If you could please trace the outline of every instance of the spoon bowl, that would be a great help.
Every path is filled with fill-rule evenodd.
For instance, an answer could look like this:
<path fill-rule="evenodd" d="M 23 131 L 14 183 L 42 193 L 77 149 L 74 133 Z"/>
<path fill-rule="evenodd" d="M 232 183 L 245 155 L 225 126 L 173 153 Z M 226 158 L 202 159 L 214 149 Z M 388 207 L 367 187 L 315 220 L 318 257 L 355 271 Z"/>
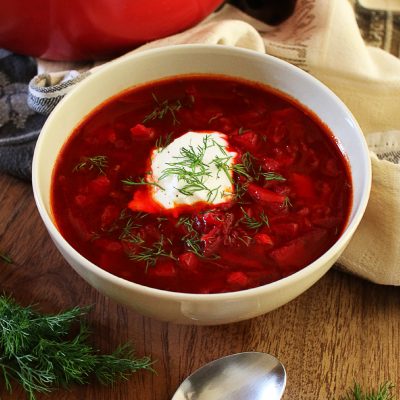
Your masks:
<path fill-rule="evenodd" d="M 218 359 L 209 363 L 197 370 L 182 382 L 182 383 L 171 400 L 221 400 L 225 399 L 236 400 L 277 400 L 281 399 L 286 385 L 286 372 L 284 367 L 278 359 L 271 355 L 259 352 L 245 352 L 231 355 Z"/>

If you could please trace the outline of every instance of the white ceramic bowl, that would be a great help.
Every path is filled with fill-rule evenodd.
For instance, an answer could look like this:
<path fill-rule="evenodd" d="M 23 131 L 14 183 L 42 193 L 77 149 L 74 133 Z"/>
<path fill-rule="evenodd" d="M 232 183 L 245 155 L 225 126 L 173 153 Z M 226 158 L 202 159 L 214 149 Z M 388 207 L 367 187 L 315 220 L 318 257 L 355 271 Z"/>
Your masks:
<path fill-rule="evenodd" d="M 327 272 L 345 248 L 359 223 L 365 210 L 370 191 L 371 177 L 370 159 L 363 135 L 357 123 L 347 108 L 329 89 L 304 71 L 273 57 L 247 50 L 224 46 L 181 45 L 142 52 L 114 61 L 80 83 L 56 108 L 49 117 L 38 139 L 33 162 L 33 190 L 38 209 L 48 231 L 56 246 L 74 270 L 90 284 L 104 294 L 142 314 L 162 320 L 187 324 L 212 325 L 240 321 L 261 315 L 287 303 L 306 290 Z M 330 128 L 350 163 L 353 185 L 353 203 L 347 227 L 340 238 L 325 254 L 303 269 L 292 275 L 273 283 L 247 290 L 220 294 L 189 294 L 170 292 L 146 287 L 130 282 L 106 272 L 83 257 L 66 242 L 53 223 L 50 205 L 50 189 L 53 167 L 61 147 L 79 122 L 97 106 L 108 98 L 135 85 L 165 77 L 189 73 L 218 73 L 264 83 L 290 95 L 315 113 Z"/>

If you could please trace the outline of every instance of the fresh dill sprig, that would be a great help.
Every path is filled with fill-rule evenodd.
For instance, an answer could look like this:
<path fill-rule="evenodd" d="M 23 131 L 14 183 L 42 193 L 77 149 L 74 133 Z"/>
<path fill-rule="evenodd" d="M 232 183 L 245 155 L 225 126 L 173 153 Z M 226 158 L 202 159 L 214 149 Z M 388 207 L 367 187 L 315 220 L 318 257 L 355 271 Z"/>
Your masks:
<path fill-rule="evenodd" d="M 187 233 L 183 236 L 182 236 L 181 240 L 185 243 L 186 247 L 195 254 L 200 257 L 203 257 L 203 253 L 201 245 L 201 236 L 199 232 L 193 227 L 193 223 L 190 217 L 180 217 L 178 221 L 177 225 L 183 225 L 185 228 Z"/>
<path fill-rule="evenodd" d="M 260 220 L 258 220 L 250 216 L 243 208 L 244 207 L 240 207 L 242 211 L 243 215 L 243 221 L 248 228 L 253 229 L 258 229 L 262 227 L 263 226 L 269 226 L 269 223 L 267 215 L 266 215 L 263 210 L 260 215 Z"/>
<path fill-rule="evenodd" d="M 355 383 L 353 388 L 348 390 L 345 396 L 340 397 L 340 400 L 394 400 L 395 398 L 392 392 L 394 385 L 389 382 L 384 382 L 376 391 L 374 390 L 366 391 L 362 390 L 359 384 Z"/>
<path fill-rule="evenodd" d="M 175 260 L 176 259 L 172 253 L 165 250 L 164 245 L 164 237 L 161 235 L 160 239 L 156 242 L 153 243 L 150 247 L 148 246 L 141 245 L 138 252 L 133 252 L 128 254 L 129 259 L 139 262 L 145 262 L 146 266 L 146 270 L 150 266 L 156 266 L 157 260 L 161 257 L 167 257 L 171 258 Z"/>
<path fill-rule="evenodd" d="M 293 207 L 293 206 L 288 196 L 286 196 L 282 204 L 283 207 Z"/>
<path fill-rule="evenodd" d="M 244 245 L 248 247 L 252 241 L 252 237 L 248 235 L 244 235 L 243 237 L 241 236 L 237 236 L 237 239 L 241 241 Z"/>
<path fill-rule="evenodd" d="M 278 181 L 286 181 L 286 178 L 279 174 L 274 172 L 263 172 L 261 166 L 256 167 L 255 163 L 258 159 L 249 152 L 245 152 L 242 156 L 242 162 L 236 164 L 232 166 L 232 170 L 239 175 L 245 176 L 248 180 L 253 181 L 258 181 L 262 178 L 267 181 L 275 180 Z"/>
<path fill-rule="evenodd" d="M 0 251 L 0 262 L 2 262 L 8 264 L 12 264 L 13 262 L 13 261 L 9 254 L 5 253 L 7 252 Z"/>
<path fill-rule="evenodd" d="M 186 234 L 182 236 L 181 240 L 183 241 L 189 251 L 193 252 L 194 254 L 203 259 L 214 260 L 220 258 L 220 256 L 215 254 L 211 256 L 205 256 L 203 253 L 203 249 L 202 245 L 201 234 L 195 229 L 193 225 L 194 221 L 189 217 L 183 217 L 183 216 L 178 219 L 177 225 L 181 225 L 185 227 L 186 231 Z"/>
<path fill-rule="evenodd" d="M 161 136 L 158 137 L 155 144 L 155 147 L 161 151 L 171 143 L 172 139 L 173 132 L 169 132 L 165 137 Z"/>
<path fill-rule="evenodd" d="M 118 348 L 110 355 L 99 354 L 87 341 L 89 334 L 88 327 L 80 320 L 88 313 L 88 308 L 77 307 L 54 315 L 45 315 L 38 312 L 31 306 L 23 307 L 9 296 L 4 295 L 0 297 L 0 377 L 7 391 L 11 393 L 15 383 L 21 385 L 25 391 L 29 400 L 36 400 L 36 393 L 48 393 L 61 387 L 66 387 L 71 384 L 86 384 L 90 382 L 91 376 L 95 376 L 102 384 L 111 384 L 120 379 L 125 379 L 132 373 L 140 369 L 152 370 L 152 363 L 149 357 L 136 358 L 130 345 L 124 345 Z M 76 323 L 80 326 L 77 334 L 72 334 L 71 329 Z"/>
<path fill-rule="evenodd" d="M 104 170 L 108 167 L 108 157 L 103 155 L 97 155 L 99 156 L 86 157 L 72 169 L 74 170 L 72 171 L 77 172 L 86 169 L 90 170 L 97 169 L 100 174 L 105 174 Z"/>
<path fill-rule="evenodd" d="M 216 167 L 218 171 L 217 176 L 220 171 L 221 171 L 225 174 L 231 183 L 233 183 L 233 179 L 230 173 L 231 168 L 229 166 L 229 161 L 231 160 L 232 156 L 228 156 L 220 157 L 215 157 L 212 161 L 212 165 L 213 163 Z"/>
<path fill-rule="evenodd" d="M 248 180 L 253 180 L 253 177 L 248 173 L 247 169 L 244 164 L 240 163 L 239 163 L 232 165 L 232 170 L 239 175 L 245 176 Z"/>
<path fill-rule="evenodd" d="M 138 234 L 133 233 L 134 228 L 139 228 L 142 226 L 135 222 L 135 218 L 129 217 L 126 222 L 122 229 L 122 231 L 120 235 L 119 236 L 119 240 L 127 242 L 136 244 L 140 244 L 144 243 L 144 241 L 142 237 Z"/>
<path fill-rule="evenodd" d="M 260 176 L 263 176 L 265 180 L 269 181 L 272 180 L 282 181 L 286 181 L 286 178 L 285 178 L 281 175 L 277 173 L 273 172 L 262 172 L 261 171 Z"/>
<path fill-rule="evenodd" d="M 146 185 L 155 186 L 161 189 L 161 190 L 165 190 L 162 186 L 155 182 L 151 182 L 147 181 L 143 178 L 141 178 L 137 181 L 134 181 L 132 178 L 122 179 L 121 181 L 123 184 L 131 186 Z"/>
<path fill-rule="evenodd" d="M 222 113 L 218 113 L 216 114 L 209 118 L 211 119 L 208 120 L 208 124 L 210 124 L 215 120 L 216 120 L 222 116 Z"/>
<path fill-rule="evenodd" d="M 168 113 L 171 117 L 174 125 L 179 124 L 179 122 L 176 116 L 176 112 L 182 108 L 182 104 L 180 100 L 176 100 L 172 103 L 167 99 L 162 102 L 161 103 L 153 92 L 152 96 L 156 104 L 156 105 L 152 112 L 145 116 L 142 122 L 144 124 L 149 121 L 158 119 L 160 120 L 164 118 Z"/>

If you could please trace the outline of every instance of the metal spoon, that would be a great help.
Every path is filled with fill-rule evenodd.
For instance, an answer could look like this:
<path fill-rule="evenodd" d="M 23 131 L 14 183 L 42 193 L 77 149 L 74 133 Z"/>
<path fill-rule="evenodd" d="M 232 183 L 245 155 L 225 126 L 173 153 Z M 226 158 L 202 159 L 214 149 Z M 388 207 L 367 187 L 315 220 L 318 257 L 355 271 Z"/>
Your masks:
<path fill-rule="evenodd" d="M 245 352 L 224 357 L 209 363 L 196 371 L 182 382 L 182 383 L 171 400 L 277 400 L 282 398 L 286 383 L 286 372 L 283 366 L 278 359 L 266 353 L 254 352 Z"/>

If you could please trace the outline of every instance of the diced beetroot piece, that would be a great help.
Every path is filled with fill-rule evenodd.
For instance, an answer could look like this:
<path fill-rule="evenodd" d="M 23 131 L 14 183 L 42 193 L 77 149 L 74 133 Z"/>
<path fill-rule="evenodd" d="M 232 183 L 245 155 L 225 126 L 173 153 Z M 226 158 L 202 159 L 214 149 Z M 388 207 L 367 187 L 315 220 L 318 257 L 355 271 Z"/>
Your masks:
<path fill-rule="evenodd" d="M 150 224 L 146 224 L 145 226 L 141 228 L 141 230 L 143 238 L 150 239 L 155 242 L 159 240 L 160 240 L 161 236 L 162 236 L 160 230 L 155 226 Z"/>
<path fill-rule="evenodd" d="M 225 213 L 223 220 L 222 231 L 224 236 L 228 235 L 231 231 L 233 226 L 234 219 L 234 215 L 231 213 Z"/>
<path fill-rule="evenodd" d="M 270 141 L 275 144 L 277 144 L 281 142 L 283 138 L 287 137 L 288 133 L 285 121 L 277 118 L 273 118 L 270 123 L 269 127 L 268 128 L 267 136 L 269 140 Z"/>
<path fill-rule="evenodd" d="M 275 183 L 274 187 L 274 191 L 279 194 L 286 196 L 284 197 L 289 197 L 291 193 L 291 189 L 289 185 L 281 185 L 283 184 L 276 185 L 276 181 L 267 181 L 270 182 Z M 266 187 L 268 186 L 263 186 Z"/>
<path fill-rule="evenodd" d="M 298 121 L 302 116 L 301 112 L 295 108 L 293 107 L 286 107 L 273 112 L 271 115 L 272 118 L 276 118 L 282 120 L 291 121 L 293 120 Z"/>
<path fill-rule="evenodd" d="M 278 280 L 283 277 L 282 276 L 281 271 L 280 273 L 279 268 L 273 266 L 269 266 L 268 268 L 258 271 L 250 271 L 247 273 L 250 280 L 251 281 L 249 287 L 254 287 L 273 282 Z"/>
<path fill-rule="evenodd" d="M 306 163 L 309 168 L 314 169 L 318 168 L 320 163 L 320 161 L 315 152 L 316 151 L 314 151 L 306 146 L 303 146 L 302 152 L 305 151 L 307 152 L 306 157 Z"/>
<path fill-rule="evenodd" d="M 310 213 L 310 209 L 307 207 L 302 207 L 301 209 L 297 211 L 297 214 L 301 216 L 308 216 Z"/>
<path fill-rule="evenodd" d="M 240 116 L 239 116 L 241 121 L 244 122 L 244 125 L 249 126 L 253 121 L 258 122 L 259 122 L 259 118 L 265 110 L 259 110 L 251 109 L 247 111 L 240 114 Z"/>
<path fill-rule="evenodd" d="M 185 271 L 192 272 L 197 272 L 197 269 L 199 265 L 199 260 L 197 256 L 192 252 L 185 252 L 180 255 L 179 255 L 178 259 L 181 266 Z"/>
<path fill-rule="evenodd" d="M 104 175 L 100 175 L 89 183 L 89 193 L 91 193 L 95 196 L 103 197 L 109 194 L 110 189 L 111 185 L 110 180 Z"/>
<path fill-rule="evenodd" d="M 122 250 L 122 245 L 120 242 L 113 240 L 105 238 L 98 238 L 100 239 L 96 239 L 95 243 L 96 247 L 109 252 L 117 252 Z"/>
<path fill-rule="evenodd" d="M 245 273 L 238 271 L 237 272 L 233 272 L 228 275 L 227 280 L 228 285 L 229 285 L 234 289 L 242 289 L 248 287 L 250 281 L 248 277 Z"/>
<path fill-rule="evenodd" d="M 332 228 L 339 225 L 342 219 L 341 217 L 327 216 L 326 217 L 312 218 L 312 223 L 317 226 L 325 228 Z"/>
<path fill-rule="evenodd" d="M 105 206 L 101 215 L 101 223 L 102 227 L 104 227 L 108 226 L 114 222 L 118 217 L 120 213 L 120 211 L 118 207 L 112 204 Z"/>
<path fill-rule="evenodd" d="M 334 159 L 329 159 L 325 164 L 323 169 L 323 173 L 328 176 L 332 177 L 336 177 L 338 176 L 340 172 L 339 173 L 338 167 Z"/>
<path fill-rule="evenodd" d="M 332 194 L 332 187 L 326 182 L 321 182 L 318 189 L 319 189 L 319 192 L 323 199 L 327 199 L 326 200 L 330 198 Z"/>
<path fill-rule="evenodd" d="M 129 254 L 135 254 L 139 252 L 140 252 L 140 248 L 139 244 L 130 242 L 128 241 L 122 240 L 121 243 L 124 253 Z"/>
<path fill-rule="evenodd" d="M 80 194 L 79 194 L 75 196 L 74 201 L 79 207 L 83 208 L 88 206 L 91 204 L 92 204 L 91 198 L 86 195 Z"/>
<path fill-rule="evenodd" d="M 122 139 L 118 139 L 114 144 L 115 148 L 118 149 L 123 149 L 127 148 L 127 143 L 126 141 Z"/>
<path fill-rule="evenodd" d="M 285 108 L 280 110 L 276 111 L 271 114 L 271 121 L 279 121 L 283 122 L 286 128 L 288 133 L 291 137 L 295 137 L 301 139 L 305 137 L 306 129 L 304 122 L 303 115 L 300 111 L 295 108 Z"/>
<path fill-rule="evenodd" d="M 149 266 L 148 271 L 149 275 L 164 278 L 172 278 L 176 276 L 177 272 L 174 264 L 172 260 L 165 259 L 167 260 L 159 260 L 155 266 Z"/>
<path fill-rule="evenodd" d="M 111 198 L 115 200 L 124 201 L 126 198 L 122 192 L 118 191 L 111 191 L 109 195 L 110 197 Z"/>
<path fill-rule="evenodd" d="M 287 238 L 291 238 L 298 234 L 299 225 L 297 223 L 291 222 L 287 223 L 277 224 L 271 227 L 273 233 L 277 235 L 286 237 Z"/>
<path fill-rule="evenodd" d="M 214 127 L 219 131 L 224 133 L 228 133 L 232 131 L 233 129 L 233 125 L 232 120 L 226 117 L 222 116 L 222 115 L 215 119 L 211 119 L 214 117 L 211 117 L 210 121 L 210 126 Z"/>
<path fill-rule="evenodd" d="M 281 164 L 276 160 L 272 158 L 266 157 L 265 156 L 262 160 L 262 164 L 261 165 L 264 170 L 268 172 L 275 172 L 279 170 L 281 166 Z"/>
<path fill-rule="evenodd" d="M 229 234 L 224 236 L 224 245 L 230 246 L 233 247 L 241 247 L 245 246 L 247 247 L 251 244 L 252 238 L 248 235 L 246 231 L 239 227 L 234 227 L 229 233 Z"/>
<path fill-rule="evenodd" d="M 252 246 L 252 253 L 244 252 L 243 253 L 243 249 L 235 248 L 227 249 L 225 248 L 221 249 L 220 253 L 221 257 L 228 266 L 234 267 L 238 267 L 247 269 L 252 270 L 258 270 L 264 267 L 263 262 L 259 259 L 265 258 L 264 253 L 265 249 L 261 246 L 257 246 L 259 249 L 255 248 L 256 246 Z"/>
<path fill-rule="evenodd" d="M 133 127 L 130 130 L 132 137 L 134 140 L 138 140 L 142 141 L 149 140 L 153 139 L 155 136 L 155 132 L 153 128 L 147 127 L 142 124 L 138 124 Z"/>
<path fill-rule="evenodd" d="M 274 220 L 276 216 L 280 216 L 281 218 L 286 220 L 290 211 L 290 207 L 285 201 L 281 203 L 270 203 L 268 206 L 268 212 L 270 223 Z M 288 199 L 286 196 L 284 200 Z"/>
<path fill-rule="evenodd" d="M 117 136 L 115 131 L 109 126 L 101 126 L 101 127 L 94 130 L 95 131 L 90 131 L 85 133 L 85 140 L 87 143 L 94 144 L 101 144 L 114 143 L 116 140 Z"/>
<path fill-rule="evenodd" d="M 115 142 L 117 138 L 116 132 L 114 130 L 110 128 L 107 133 L 107 141 L 111 143 L 115 143 Z"/>
<path fill-rule="evenodd" d="M 308 229 L 312 228 L 313 226 L 313 225 L 310 220 L 309 218 L 304 218 L 303 221 L 303 226 Z"/>
<path fill-rule="evenodd" d="M 281 152 L 276 158 L 280 166 L 287 167 L 293 164 L 296 158 L 296 154 L 291 152 Z"/>
<path fill-rule="evenodd" d="M 196 86 L 192 85 L 188 85 L 186 89 L 185 90 L 186 95 L 190 97 L 191 97 L 194 102 L 196 101 L 196 97 L 198 97 L 198 88 Z"/>
<path fill-rule="evenodd" d="M 242 146 L 246 149 L 252 151 L 254 151 L 258 149 L 259 138 L 257 134 L 253 131 L 247 131 L 242 134 L 240 136 L 240 134 L 233 136 L 234 141 L 238 144 Z"/>
<path fill-rule="evenodd" d="M 316 195 L 314 183 L 310 176 L 305 175 L 297 173 L 293 173 L 291 176 L 291 180 L 293 184 L 294 188 L 295 191 L 298 197 L 307 199 L 311 199 L 316 197 Z"/>
<path fill-rule="evenodd" d="M 326 229 L 317 228 L 297 238 L 290 241 L 284 245 L 271 251 L 270 254 L 271 257 L 281 269 L 283 271 L 290 273 L 295 271 L 311 262 L 315 256 L 322 249 L 325 244 L 327 233 Z"/>
<path fill-rule="evenodd" d="M 268 247 L 272 247 L 274 244 L 272 239 L 271 236 L 265 233 L 257 233 L 254 237 L 254 241 L 259 244 L 265 245 Z"/>
<path fill-rule="evenodd" d="M 265 205 L 272 203 L 283 203 L 287 197 L 283 195 L 270 190 L 259 186 L 253 183 L 250 183 L 247 188 L 247 191 L 252 198 L 259 203 Z"/>
<path fill-rule="evenodd" d="M 208 257 L 214 255 L 220 246 L 223 240 L 220 227 L 214 227 L 210 232 L 202 235 L 201 237 L 201 241 L 203 244 L 204 248 L 203 252 L 204 256 Z"/>
<path fill-rule="evenodd" d="M 316 204 L 312 209 L 312 214 L 313 218 L 325 217 L 330 215 L 331 213 L 331 209 L 328 205 L 324 204 Z"/>
<path fill-rule="evenodd" d="M 72 212 L 68 209 L 66 212 L 67 219 L 78 238 L 84 241 L 91 241 L 93 237 L 93 232 L 86 224 L 81 218 L 74 216 Z"/>
<path fill-rule="evenodd" d="M 223 222 L 223 215 L 221 212 L 215 211 L 212 211 L 204 213 L 202 217 L 204 222 L 206 226 L 222 226 Z"/>
<path fill-rule="evenodd" d="M 237 178 L 237 182 L 241 184 L 246 184 L 244 183 L 248 182 L 248 180 L 245 176 L 241 175 L 238 175 Z"/>

